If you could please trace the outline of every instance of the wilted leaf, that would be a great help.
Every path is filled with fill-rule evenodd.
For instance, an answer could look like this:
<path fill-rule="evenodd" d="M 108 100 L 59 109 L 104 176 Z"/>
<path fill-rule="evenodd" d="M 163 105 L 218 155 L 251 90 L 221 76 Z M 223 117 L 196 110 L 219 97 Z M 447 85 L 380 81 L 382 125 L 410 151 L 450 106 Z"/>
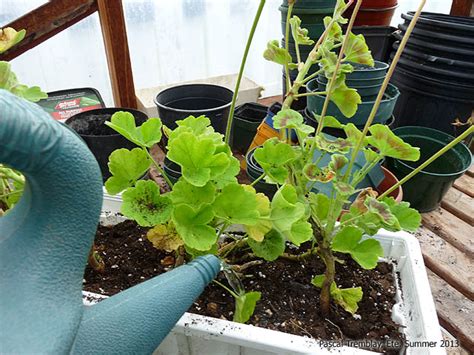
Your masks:
<path fill-rule="evenodd" d="M 179 247 L 184 245 L 183 241 L 177 233 L 175 229 L 166 224 L 160 224 L 151 229 L 147 233 L 147 239 L 152 243 L 155 248 L 168 252 L 177 251 Z"/>
<path fill-rule="evenodd" d="M 355 63 L 363 64 L 372 67 L 374 66 L 374 60 L 369 49 L 367 45 L 364 37 L 362 34 L 356 35 L 351 32 L 349 35 L 347 44 L 345 52 L 345 56 L 344 60 Z"/>
<path fill-rule="evenodd" d="M 281 65 L 284 65 L 291 62 L 292 60 L 291 56 L 286 49 L 282 48 L 280 48 L 278 40 L 272 40 L 267 43 L 267 49 L 265 50 L 263 55 L 266 60 L 274 62 Z"/>
<path fill-rule="evenodd" d="M 313 163 L 308 163 L 303 169 L 303 173 L 306 178 L 311 181 L 318 181 L 323 183 L 327 183 L 329 182 L 336 177 L 336 173 L 329 168 L 328 167 L 320 168 L 315 164 Z"/>
<path fill-rule="evenodd" d="M 331 140 L 327 138 L 323 135 L 317 135 L 315 139 L 316 146 L 321 150 L 325 151 L 329 153 L 348 153 L 353 146 L 353 144 L 349 140 L 340 138 L 336 138 L 335 140 Z"/>
<path fill-rule="evenodd" d="M 17 32 L 16 30 L 10 27 L 5 27 L 7 28 L 0 29 L 0 53 L 2 53 L 6 51 L 18 43 L 24 38 L 26 34 L 26 30 L 24 29 L 21 30 Z"/>
<path fill-rule="evenodd" d="M 273 117 L 274 128 L 279 129 L 292 129 L 296 130 L 300 132 L 303 138 L 307 137 L 310 134 L 314 132 L 314 128 L 308 125 L 304 124 L 304 120 L 302 115 L 298 112 L 294 110 L 290 109 L 285 109 L 278 112 L 278 114 Z"/>
<path fill-rule="evenodd" d="M 361 287 L 341 289 L 337 287 L 336 283 L 333 281 L 330 286 L 330 294 L 335 303 L 339 304 L 339 305 L 352 314 L 355 314 L 358 308 L 358 304 L 363 297 L 363 293 Z M 310 281 L 315 287 L 321 288 L 323 284 L 325 279 L 325 274 L 317 275 Z"/>
<path fill-rule="evenodd" d="M 358 105 L 362 103 L 361 98 L 356 89 L 349 88 L 345 82 L 345 74 L 341 74 L 336 80 L 330 99 L 334 102 L 343 115 L 349 118 L 355 115 L 358 109 Z"/>
<path fill-rule="evenodd" d="M 310 45 L 314 44 L 314 41 L 309 38 L 308 35 L 308 30 L 304 28 L 301 28 L 301 20 L 298 16 L 294 16 L 289 20 L 292 35 L 294 39 L 295 43 L 299 44 L 300 45 Z"/>
<path fill-rule="evenodd" d="M 406 143 L 392 132 L 388 126 L 380 124 L 374 124 L 369 129 L 371 136 L 367 137 L 367 140 L 369 144 L 378 149 L 381 155 L 403 160 L 414 161 L 419 160 L 420 156 L 419 148 L 412 147 L 410 144 Z"/>
<path fill-rule="evenodd" d="M 168 197 L 160 195 L 159 187 L 152 181 L 149 180 L 145 181 L 138 181 L 135 186 L 126 190 L 122 195 L 123 203 L 121 209 L 121 214 L 134 220 L 141 226 L 153 226 L 167 222 L 170 218 L 173 208 L 172 202 Z"/>
<path fill-rule="evenodd" d="M 390 226 L 394 226 L 395 228 L 399 228 L 400 226 L 396 217 L 392 213 L 389 206 L 384 202 L 378 200 L 372 197 L 368 197 L 364 203 L 367 208 L 369 212 L 377 214 L 382 220 L 386 224 Z"/>

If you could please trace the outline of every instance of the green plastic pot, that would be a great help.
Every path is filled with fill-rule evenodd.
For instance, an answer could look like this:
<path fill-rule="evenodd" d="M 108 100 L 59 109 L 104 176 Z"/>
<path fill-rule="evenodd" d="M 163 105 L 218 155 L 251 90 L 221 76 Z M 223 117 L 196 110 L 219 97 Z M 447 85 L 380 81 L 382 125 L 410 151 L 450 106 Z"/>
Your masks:
<path fill-rule="evenodd" d="M 331 8 L 335 9 L 334 8 L 336 4 L 337 0 L 298 0 L 294 5 L 293 9 L 295 10 L 302 9 L 310 9 Z M 283 0 L 283 6 L 287 8 L 288 6 L 288 0 Z"/>
<path fill-rule="evenodd" d="M 327 16 L 333 15 L 334 7 L 330 8 L 308 9 L 296 9 L 292 11 L 292 15 L 298 16 L 301 20 L 301 27 L 308 29 L 308 35 L 311 39 L 316 40 L 321 36 L 325 29 L 323 19 Z M 288 11 L 288 6 L 280 6 L 281 18 L 281 24 L 282 34 L 285 35 L 286 23 L 286 19 Z M 293 42 L 292 36 L 290 35 L 289 41 Z"/>
<path fill-rule="evenodd" d="M 428 212 L 437 208 L 445 195 L 456 179 L 463 175 L 468 170 L 472 163 L 472 155 L 468 148 L 461 142 L 433 162 L 423 170 L 408 181 L 403 185 L 404 199 L 410 203 L 412 207 L 422 212 Z M 409 162 L 396 159 L 387 159 L 387 163 L 390 170 L 400 179 L 412 172 L 416 167 L 420 165 L 453 140 L 453 137 L 443 132 L 431 128 L 414 126 L 406 126 L 393 129 L 394 133 L 412 146 L 419 147 L 421 156 L 419 161 L 415 162 Z"/>
<path fill-rule="evenodd" d="M 245 103 L 245 104 L 238 106 L 235 111 L 230 142 L 231 148 L 242 153 L 246 153 L 250 145 L 257 132 L 259 126 L 265 118 L 267 114 L 268 107 L 257 103 Z"/>
<path fill-rule="evenodd" d="M 351 79 L 350 74 L 346 77 L 346 85 L 350 87 L 361 86 L 365 87 L 379 85 L 380 88 L 385 78 L 385 75 L 378 78 L 364 79 Z M 328 79 L 323 75 L 325 74 L 319 74 L 318 77 L 319 81 L 323 83 L 327 83 Z"/>
<path fill-rule="evenodd" d="M 349 87 L 357 90 L 362 99 L 362 101 L 370 101 L 368 100 L 363 100 L 368 97 L 375 99 L 378 94 L 379 90 L 380 92 L 381 85 L 367 86 L 361 86 L 357 85 L 351 86 L 348 85 Z M 318 77 L 317 81 L 318 85 L 318 90 L 322 91 L 326 91 L 326 89 L 327 83 L 321 82 Z"/>
<path fill-rule="evenodd" d="M 365 101 L 358 105 L 358 109 L 356 113 L 353 117 L 349 118 L 343 115 L 337 106 L 331 101 L 330 101 L 328 106 L 327 115 L 332 116 L 339 120 L 342 124 L 352 123 L 358 126 L 364 125 L 376 101 Z M 396 102 L 400 94 L 398 89 L 394 85 L 389 84 L 385 93 L 384 98 L 381 102 L 376 115 L 374 119 L 374 123 L 385 123 L 389 120 L 393 113 Z M 324 104 L 325 96 L 316 95 L 307 97 L 307 108 L 309 112 L 320 114 Z M 307 92 L 318 92 L 318 84 L 316 78 L 307 83 Z"/>
<path fill-rule="evenodd" d="M 246 156 L 246 170 L 248 178 L 252 182 L 259 178 L 264 172 L 264 171 L 256 161 L 254 157 L 254 153 L 258 146 L 248 152 Z M 264 193 L 267 197 L 272 198 L 277 190 L 277 185 L 266 183 L 263 178 L 253 186 L 257 192 Z"/>

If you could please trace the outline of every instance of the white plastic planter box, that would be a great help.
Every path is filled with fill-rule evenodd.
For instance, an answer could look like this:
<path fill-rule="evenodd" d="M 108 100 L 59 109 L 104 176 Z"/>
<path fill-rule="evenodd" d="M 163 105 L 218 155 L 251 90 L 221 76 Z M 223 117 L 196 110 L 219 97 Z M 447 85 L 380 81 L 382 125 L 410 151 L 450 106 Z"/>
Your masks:
<path fill-rule="evenodd" d="M 171 332 L 155 352 L 156 355 L 168 355 L 172 354 L 189 355 L 232 355 L 236 354 L 255 355 L 281 354 L 369 354 L 373 352 L 347 347 L 324 348 L 317 340 L 214 318 L 185 313 Z M 392 316 L 395 321 L 404 326 L 404 332 L 408 340 L 413 346 L 407 348 L 407 354 L 446 354 L 444 349 L 440 347 L 442 337 L 430 288 L 418 241 L 412 236 L 404 232 L 393 233 L 382 230 L 376 237 L 382 244 L 386 258 L 396 261 L 396 271 L 400 276 L 400 280 L 403 296 L 399 293 L 399 302 L 395 305 Z M 120 198 L 105 196 L 104 201 L 102 222 L 106 224 L 117 223 L 115 213 L 119 211 L 121 202 Z M 431 347 L 421 346 L 421 342 L 435 344 Z"/>

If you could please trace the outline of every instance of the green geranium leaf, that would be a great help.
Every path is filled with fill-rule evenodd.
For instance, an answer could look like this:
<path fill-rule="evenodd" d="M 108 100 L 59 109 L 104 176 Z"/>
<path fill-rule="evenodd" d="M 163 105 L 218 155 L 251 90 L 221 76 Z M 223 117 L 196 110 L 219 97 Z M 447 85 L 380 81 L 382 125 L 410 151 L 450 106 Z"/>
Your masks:
<path fill-rule="evenodd" d="M 363 230 L 354 226 L 346 226 L 335 235 L 332 241 L 332 250 L 344 253 L 349 253 L 351 256 L 359 265 L 365 269 L 372 269 L 376 267 L 379 257 L 383 257 L 383 250 L 379 242 L 374 239 L 367 239 L 361 242 L 360 241 L 363 234 Z"/>
<path fill-rule="evenodd" d="M 260 215 L 257 209 L 257 199 L 255 190 L 252 191 L 234 182 L 233 184 L 229 184 L 223 188 L 221 192 L 216 198 L 213 205 L 214 211 L 216 216 L 234 224 L 255 225 L 259 220 Z"/>
<path fill-rule="evenodd" d="M 347 45 L 345 51 L 345 60 L 350 62 L 364 64 L 373 67 L 374 65 L 374 60 L 362 34 L 356 35 L 351 32 L 348 39 Z"/>
<path fill-rule="evenodd" d="M 340 123 L 335 117 L 331 116 L 326 116 L 324 117 L 323 128 L 327 127 L 330 128 L 344 129 L 345 125 Z M 319 124 L 321 124 L 321 116 L 314 113 L 313 114 L 314 117 L 318 123 Z"/>
<path fill-rule="evenodd" d="M 106 122 L 104 123 L 113 129 L 130 141 L 139 146 L 150 148 L 161 140 L 162 134 L 161 130 L 162 126 L 161 120 L 158 118 L 150 118 L 140 126 L 136 127 L 135 117 L 130 112 L 120 111 L 113 114 L 110 122 Z"/>
<path fill-rule="evenodd" d="M 105 186 L 108 193 L 114 195 L 119 193 L 132 185 L 147 172 L 151 165 L 151 161 L 145 152 L 140 148 L 133 148 L 131 151 L 123 148 L 114 151 L 110 156 L 108 166 L 112 176 L 105 182 Z"/>
<path fill-rule="evenodd" d="M 196 258 L 200 256 L 209 255 L 207 254 L 217 255 L 218 251 L 218 247 L 216 242 L 215 244 L 213 244 L 211 248 L 203 251 L 195 249 L 185 245 L 185 248 L 186 252 L 192 256 L 192 258 Z"/>
<path fill-rule="evenodd" d="M 396 217 L 402 230 L 413 232 L 417 231 L 421 224 L 421 217 L 420 213 L 416 210 L 410 207 L 410 203 L 406 202 L 397 203 L 393 197 L 386 197 L 381 200 L 388 205 L 392 214 Z"/>
<path fill-rule="evenodd" d="M 37 102 L 48 97 L 48 95 L 44 92 L 37 86 L 29 87 L 25 85 L 19 84 L 11 88 L 11 92 L 17 96 L 25 99 L 31 102 Z"/>
<path fill-rule="evenodd" d="M 364 205 L 368 208 L 368 212 L 373 213 L 377 215 L 382 219 L 383 223 L 389 226 L 392 226 L 398 230 L 401 229 L 397 218 L 393 215 L 389 206 L 384 202 L 380 201 L 373 197 L 370 196 L 365 199 Z"/>
<path fill-rule="evenodd" d="M 351 224 L 360 228 L 364 231 L 364 234 L 371 236 L 375 235 L 384 225 L 382 220 L 377 214 L 368 212 L 366 211 L 362 211 L 352 205 L 350 209 L 349 213 L 344 214 L 341 218 L 341 222 L 345 222 L 349 220 L 352 220 Z"/>
<path fill-rule="evenodd" d="M 309 38 L 308 35 L 308 30 L 304 28 L 301 28 L 301 20 L 298 16 L 294 16 L 289 20 L 292 35 L 294 39 L 295 43 L 299 44 L 300 45 L 310 45 L 314 44 L 314 41 Z"/>
<path fill-rule="evenodd" d="M 6 51 L 11 48 L 18 43 L 24 38 L 26 34 L 26 30 L 24 29 L 21 30 L 17 32 L 16 30 L 10 27 L 5 27 L 7 28 L 0 29 L 0 53 L 2 53 Z"/>
<path fill-rule="evenodd" d="M 185 119 L 176 121 L 177 125 L 180 127 L 187 127 L 191 129 L 191 132 L 197 135 L 208 133 L 210 133 L 208 129 L 211 125 L 210 119 L 203 115 L 197 117 L 193 116 L 189 116 Z"/>
<path fill-rule="evenodd" d="M 334 22 L 329 30 L 328 29 L 327 35 L 328 37 L 337 41 L 342 41 L 343 37 L 343 34 L 341 26 L 336 22 Z M 323 20 L 325 28 L 328 28 L 329 25 L 332 20 L 333 19 L 329 16 L 328 16 L 323 19 Z"/>
<path fill-rule="evenodd" d="M 257 301 L 259 301 L 261 297 L 261 292 L 251 291 L 253 292 L 248 292 L 239 296 L 235 298 L 235 313 L 233 317 L 233 322 L 243 323 L 247 322 L 253 314 L 254 312 Z"/>
<path fill-rule="evenodd" d="M 355 115 L 357 111 L 358 105 L 362 103 L 361 98 L 356 89 L 349 88 L 345 82 L 345 74 L 341 74 L 336 80 L 336 83 L 330 98 L 336 105 L 343 115 L 349 118 Z"/>
<path fill-rule="evenodd" d="M 284 65 L 291 62 L 292 60 L 291 56 L 286 49 L 282 48 L 280 48 L 278 40 L 272 40 L 267 43 L 267 49 L 265 50 L 263 55 L 266 60 L 274 62 L 281 65 Z"/>
<path fill-rule="evenodd" d="M 267 196 L 262 193 L 256 193 L 257 206 L 257 210 L 259 214 L 259 219 L 257 223 L 252 225 L 245 225 L 244 227 L 249 237 L 257 242 L 262 242 L 265 236 L 272 228 L 272 223 L 270 220 L 270 215 L 271 211 L 270 202 Z M 245 188 L 254 190 L 252 186 L 244 185 Z"/>
<path fill-rule="evenodd" d="M 285 240 L 284 236 L 275 230 L 271 230 L 271 231 L 267 233 L 261 242 L 259 242 L 249 238 L 248 240 L 248 244 L 256 256 L 260 257 L 268 261 L 273 261 L 283 254 L 285 250 Z"/>
<path fill-rule="evenodd" d="M 310 134 L 314 132 L 314 128 L 308 125 L 304 124 L 304 120 L 302 115 L 298 112 L 294 110 L 290 109 L 285 109 L 278 112 L 278 114 L 273 117 L 274 128 L 279 129 L 293 129 L 299 132 L 303 139 Z"/>
<path fill-rule="evenodd" d="M 358 303 L 362 300 L 363 294 L 362 288 L 360 287 L 341 289 L 334 284 L 331 288 L 331 295 L 334 301 L 343 308 L 343 309 L 352 314 L 356 313 L 358 309 Z"/>
<path fill-rule="evenodd" d="M 336 177 L 336 176 L 335 172 L 330 169 L 329 167 L 325 167 L 321 169 L 315 164 L 314 163 L 310 163 L 306 165 L 305 165 L 303 169 L 303 173 L 306 178 L 311 181 L 318 181 L 323 183 L 327 183 L 329 182 Z"/>
<path fill-rule="evenodd" d="M 210 181 L 205 185 L 201 187 L 196 186 L 189 183 L 185 179 L 181 179 L 176 183 L 174 184 L 173 189 L 169 195 L 169 196 L 175 205 L 186 204 L 198 208 L 205 204 L 210 204 L 214 201 L 216 192 L 215 186 Z"/>
<path fill-rule="evenodd" d="M 362 136 L 362 131 L 359 130 L 353 123 L 349 123 L 343 128 L 345 133 L 347 137 L 346 139 L 348 140 L 355 146 Z"/>
<path fill-rule="evenodd" d="M 401 138 L 397 136 L 390 130 L 388 126 L 380 124 L 374 124 L 369 129 L 371 136 L 367 137 L 367 140 L 369 144 L 378 149 L 381 155 L 403 160 L 415 161 L 419 160 L 420 156 L 419 148 L 412 147 L 410 144 L 404 142 Z"/>
<path fill-rule="evenodd" d="M 226 153 L 222 152 L 216 154 L 216 145 L 211 138 L 198 139 L 195 135 L 189 132 L 185 132 L 180 135 L 179 139 L 175 139 L 168 144 L 169 149 L 167 158 L 181 166 L 182 170 L 182 177 L 195 186 L 204 186 L 213 178 L 224 173 L 229 166 L 230 160 Z"/>
<path fill-rule="evenodd" d="M 364 156 L 367 162 L 372 162 L 381 160 L 382 158 L 379 154 L 372 149 L 370 148 L 364 148 L 363 150 Z"/>
<path fill-rule="evenodd" d="M 292 147 L 286 143 L 280 142 L 277 138 L 273 138 L 266 141 L 263 146 L 255 150 L 254 157 L 270 178 L 277 183 L 284 184 L 288 176 L 288 169 L 284 166 L 296 158 L 296 154 Z"/>
<path fill-rule="evenodd" d="M 287 237 L 292 233 L 292 228 L 293 224 L 302 220 L 305 215 L 305 207 L 303 203 L 299 202 L 295 188 L 291 185 L 283 185 L 276 193 L 271 203 L 272 210 L 271 213 L 271 219 L 275 229 Z"/>
<path fill-rule="evenodd" d="M 363 296 L 363 292 L 361 287 L 342 289 L 338 288 L 335 282 L 332 282 L 330 288 L 330 293 L 333 300 L 339 305 L 352 314 L 355 314 L 358 308 L 358 304 Z M 311 282 L 315 287 L 321 288 L 325 279 L 325 275 L 321 274 L 314 277 Z"/>
<path fill-rule="evenodd" d="M 223 173 L 213 178 L 213 182 L 214 181 L 217 188 L 221 189 L 227 185 L 233 183 L 237 183 L 237 176 L 240 172 L 240 163 L 238 159 L 237 159 L 229 153 L 228 155 L 229 161 L 229 165 Z"/>
<path fill-rule="evenodd" d="M 165 223 L 170 219 L 173 208 L 172 201 L 167 197 L 160 195 L 159 187 L 152 181 L 149 180 L 145 181 L 138 181 L 135 185 L 135 187 L 129 188 L 122 194 L 123 203 L 121 209 L 121 214 L 134 220 L 141 226 L 154 226 L 160 224 Z"/>
<path fill-rule="evenodd" d="M 355 188 L 351 185 L 342 181 L 335 181 L 333 185 L 340 195 L 346 198 L 349 196 L 350 196 L 355 193 Z"/>
<path fill-rule="evenodd" d="M 338 154 L 332 154 L 331 159 L 331 163 L 330 161 L 329 166 L 333 172 L 334 171 L 337 175 L 340 175 L 341 171 L 344 167 L 349 162 L 348 158 L 344 155 Z"/>
<path fill-rule="evenodd" d="M 174 227 L 169 224 L 161 224 L 154 227 L 147 232 L 147 239 L 152 243 L 155 248 L 169 252 L 177 251 L 179 247 L 184 245 L 183 241 L 177 233 Z"/>
<path fill-rule="evenodd" d="M 287 237 L 289 241 L 298 246 L 305 242 L 310 241 L 313 236 L 313 232 L 312 227 L 310 223 L 303 219 L 294 223 L 291 227 L 291 231 L 288 233 L 286 233 L 286 237 Z"/>
<path fill-rule="evenodd" d="M 321 150 L 325 151 L 329 153 L 348 153 L 353 146 L 353 145 L 350 141 L 346 139 L 338 138 L 334 140 L 331 140 L 322 135 L 317 135 L 315 139 L 316 146 Z"/>
<path fill-rule="evenodd" d="M 212 227 L 208 225 L 214 218 L 214 213 L 212 207 L 209 205 L 203 205 L 200 209 L 195 209 L 188 205 L 183 204 L 175 207 L 172 216 L 176 229 L 187 247 L 201 251 L 205 251 L 210 250 L 217 241 L 217 237 L 216 230 Z"/>
<path fill-rule="evenodd" d="M 327 219 L 330 203 L 329 197 L 321 193 L 316 194 L 311 192 L 310 191 L 309 203 L 310 201 L 310 206 L 312 211 L 318 219 L 318 220 L 323 221 Z"/>

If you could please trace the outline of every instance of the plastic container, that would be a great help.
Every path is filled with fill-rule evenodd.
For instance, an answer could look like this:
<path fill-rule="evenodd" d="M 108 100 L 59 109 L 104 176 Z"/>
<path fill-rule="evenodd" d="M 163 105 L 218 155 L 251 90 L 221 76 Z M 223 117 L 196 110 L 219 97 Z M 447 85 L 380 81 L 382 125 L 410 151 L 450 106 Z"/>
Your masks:
<path fill-rule="evenodd" d="M 392 18 L 398 5 L 393 5 L 386 7 L 378 7 L 370 8 L 364 6 L 360 8 L 354 23 L 355 26 L 390 26 Z M 346 12 L 348 13 L 344 15 L 349 18 L 352 14 L 353 7 Z"/>
<path fill-rule="evenodd" d="M 470 37 L 474 36 L 474 17 L 454 16 L 443 14 L 426 12 L 422 12 L 420 17 L 417 22 L 417 27 L 423 26 L 426 28 L 438 29 L 439 32 L 446 33 L 456 34 L 462 36 Z M 415 12 L 411 11 L 406 14 L 402 14 L 402 18 L 410 22 Z"/>
<path fill-rule="evenodd" d="M 382 84 L 378 85 L 369 86 L 355 85 L 348 85 L 349 87 L 357 90 L 362 99 L 362 101 L 367 101 L 367 98 L 371 98 L 375 99 L 374 96 L 377 96 L 379 91 L 380 91 L 381 85 Z M 318 90 L 322 91 L 326 91 L 327 83 L 322 82 L 319 78 L 317 78 L 318 88 Z"/>
<path fill-rule="evenodd" d="M 36 103 L 43 108 L 47 112 L 55 119 L 61 122 L 79 113 L 105 107 L 104 102 L 99 92 L 93 88 L 79 88 L 75 89 L 60 90 L 48 93 L 48 97 Z"/>
<path fill-rule="evenodd" d="M 104 181 L 108 179 L 111 175 L 108 166 L 109 156 L 114 150 L 122 148 L 131 149 L 138 147 L 112 129 L 105 125 L 104 122 L 110 119 L 113 114 L 120 111 L 124 111 L 132 113 L 135 118 L 137 126 L 145 122 L 149 117 L 142 112 L 134 109 L 124 108 L 104 108 L 87 111 L 77 114 L 70 118 L 64 123 L 79 134 L 94 155 L 99 164 Z M 95 128 L 96 133 L 90 134 L 89 132 Z"/>
<path fill-rule="evenodd" d="M 452 83 L 448 83 L 423 75 L 413 73 L 401 67 L 397 67 L 391 80 L 400 90 L 400 97 L 395 106 L 394 113 L 396 120 L 395 127 L 402 126 L 423 126 L 440 130 L 449 134 L 455 134 L 456 130 L 452 124 L 457 118 L 463 121 L 470 117 L 474 108 L 474 86 Z"/>
<path fill-rule="evenodd" d="M 258 146 L 249 151 L 246 155 L 246 172 L 249 179 L 252 182 L 259 178 L 264 172 L 264 171 L 256 161 L 254 157 L 254 153 Z M 268 183 L 263 179 L 255 183 L 254 187 L 257 192 L 263 193 L 271 199 L 277 191 L 277 185 Z"/>
<path fill-rule="evenodd" d="M 179 354 L 185 355 L 200 354 L 226 354 L 239 353 L 251 355 L 285 354 L 290 355 L 313 354 L 331 354 L 336 353 L 349 355 L 372 354 L 372 352 L 345 346 L 330 349 L 322 347 L 318 340 L 257 327 L 189 313 L 185 313 L 170 333 L 154 353 L 158 355 Z M 439 355 L 447 353 L 440 346 L 442 337 L 435 306 L 431 292 L 419 243 L 415 237 L 405 232 L 395 233 L 381 230 L 375 237 L 381 244 L 384 251 L 384 258 L 394 260 L 397 295 L 397 302 L 392 311 L 392 318 L 401 324 L 401 328 L 410 342 L 434 342 L 437 347 L 411 347 L 406 349 L 408 355 Z M 105 195 L 101 223 L 109 225 L 121 222 L 124 218 L 116 216 L 120 211 L 121 199 Z M 107 297 L 93 294 L 95 300 Z"/>
<path fill-rule="evenodd" d="M 233 95 L 232 91 L 222 86 L 207 84 L 191 84 L 187 85 L 181 85 L 169 88 L 162 91 L 156 96 L 155 103 L 158 108 L 158 113 L 164 125 L 171 129 L 177 128 L 176 121 L 184 119 L 191 115 L 196 116 L 204 115 L 211 120 L 211 124 L 217 132 L 224 134 Z"/>
<path fill-rule="evenodd" d="M 294 9 L 292 12 L 292 16 L 294 15 L 298 16 L 301 20 L 301 27 L 308 29 L 308 37 L 316 41 L 321 36 L 325 29 L 323 19 L 327 16 L 332 16 L 334 9 L 334 5 L 333 7 L 313 9 Z M 279 10 L 281 13 L 281 27 L 283 36 L 285 35 L 286 23 L 286 19 L 288 11 L 288 6 L 280 6 Z M 293 42 L 292 36 L 290 35 L 289 41 Z"/>
<path fill-rule="evenodd" d="M 439 205 L 445 194 L 452 185 L 456 179 L 463 175 L 466 170 L 471 166 L 472 160 L 472 156 L 470 150 L 462 143 L 460 143 L 437 159 L 418 174 L 403 185 L 405 201 L 410 202 L 411 206 L 421 212 L 428 212 L 436 209 Z M 412 172 L 418 166 L 427 160 L 442 148 L 451 142 L 454 138 L 446 133 L 424 127 L 401 127 L 393 130 L 394 133 L 412 146 L 419 147 L 421 156 L 419 161 L 415 162 L 409 162 L 396 159 L 387 159 L 387 163 L 390 170 L 400 179 Z"/>
<path fill-rule="evenodd" d="M 307 105 L 307 99 L 304 95 L 303 97 L 295 98 L 292 103 L 291 108 L 294 110 L 299 111 L 304 109 Z M 282 80 L 282 90 L 283 94 L 282 97 L 282 101 L 284 101 L 286 97 L 287 92 L 286 87 L 286 75 L 283 69 Z M 294 81 L 295 80 L 297 75 L 297 71 L 290 71 L 290 81 L 292 85 Z M 307 92 L 306 87 L 302 86 L 299 91 L 300 95 Z"/>
<path fill-rule="evenodd" d="M 333 116 L 343 124 L 352 123 L 358 126 L 364 125 L 376 101 L 366 101 L 359 104 L 356 114 L 350 118 L 345 117 L 334 103 L 330 101 L 328 106 L 327 115 Z M 379 108 L 373 122 L 385 124 L 389 120 L 393 113 L 395 105 L 400 94 L 396 86 L 389 84 L 386 91 L 383 99 L 380 104 Z M 321 113 L 325 100 L 325 96 L 316 95 L 307 97 L 307 107 L 309 112 L 313 112 L 317 114 Z M 317 91 L 317 83 L 316 78 L 307 83 L 307 92 L 313 92 Z"/>
<path fill-rule="evenodd" d="M 315 10 L 313 9 L 328 8 L 334 8 L 336 4 L 337 0 L 298 0 L 294 5 L 293 9 L 295 10 L 300 9 L 310 9 Z M 288 0 L 283 0 L 283 5 L 284 7 L 288 7 Z"/>
<path fill-rule="evenodd" d="M 354 26 L 352 32 L 357 35 L 362 33 L 370 50 L 374 59 L 378 61 L 388 62 L 392 46 L 396 39 L 393 34 L 397 29 L 391 26 Z"/>
<path fill-rule="evenodd" d="M 362 86 L 364 87 L 377 85 L 381 86 L 386 76 L 382 76 L 382 77 L 370 79 L 350 79 L 346 77 L 346 85 L 350 87 L 357 86 Z M 319 74 L 317 78 L 323 83 L 327 83 L 329 81 L 328 80 L 323 74 Z"/>
<path fill-rule="evenodd" d="M 241 153 L 246 153 L 252 141 L 256 134 L 258 128 L 267 115 L 268 107 L 257 103 L 246 103 L 236 108 L 234 115 L 233 126 L 230 141 L 231 147 Z"/>
<path fill-rule="evenodd" d="M 169 160 L 169 159 L 165 157 L 163 167 L 163 171 L 173 184 L 175 184 L 179 179 L 182 176 L 181 167 L 177 164 Z"/>

